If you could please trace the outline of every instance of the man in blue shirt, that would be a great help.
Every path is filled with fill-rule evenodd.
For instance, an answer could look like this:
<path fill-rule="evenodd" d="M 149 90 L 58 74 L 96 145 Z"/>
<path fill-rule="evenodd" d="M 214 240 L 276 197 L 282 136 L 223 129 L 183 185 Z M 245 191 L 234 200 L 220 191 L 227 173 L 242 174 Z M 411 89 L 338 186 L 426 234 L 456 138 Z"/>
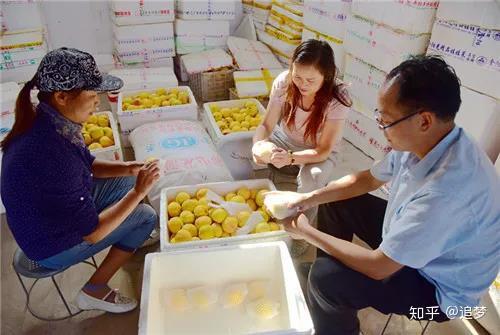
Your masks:
<path fill-rule="evenodd" d="M 302 211 L 319 204 L 318 230 L 311 226 L 306 217 L 302 214 L 286 223 L 286 229 L 292 234 L 318 247 L 318 256 L 310 270 L 308 281 L 308 298 L 317 334 L 359 334 L 359 322 L 356 315 L 358 310 L 371 306 L 384 314 L 394 313 L 442 322 L 448 320 L 456 310 L 459 314 L 478 305 L 479 300 L 498 273 L 500 257 L 500 182 L 493 166 L 488 158 L 463 130 L 453 123 L 460 106 L 460 83 L 453 70 L 440 58 L 433 56 L 411 58 L 389 72 L 379 96 L 379 108 L 376 112 L 376 120 L 393 149 L 382 161 L 376 162 L 371 169 L 347 176 L 332 182 L 324 188 L 303 195 L 302 199 L 289 205 Z M 390 186 L 389 203 L 366 194 L 389 182 Z M 350 243 L 354 234 L 365 241 L 373 250 Z M 420 308 L 424 313 L 415 313 Z"/>

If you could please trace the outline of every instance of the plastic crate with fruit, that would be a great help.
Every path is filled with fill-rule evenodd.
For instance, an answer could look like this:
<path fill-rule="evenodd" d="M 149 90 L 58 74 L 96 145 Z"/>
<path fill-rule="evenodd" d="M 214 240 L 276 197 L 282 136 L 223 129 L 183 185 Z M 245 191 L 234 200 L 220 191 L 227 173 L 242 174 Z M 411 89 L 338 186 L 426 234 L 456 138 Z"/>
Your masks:
<path fill-rule="evenodd" d="M 255 129 L 260 123 L 265 113 L 265 109 L 257 99 L 251 98 L 244 99 L 221 101 L 209 103 L 205 103 L 202 117 L 209 133 L 221 156 L 231 172 L 234 179 L 238 180 L 251 178 L 251 175 L 254 168 L 251 161 L 251 157 L 252 139 L 255 133 Z"/>
<path fill-rule="evenodd" d="M 111 112 L 98 112 L 91 115 L 87 122 L 83 124 L 82 131 L 85 143 L 92 154 L 97 158 L 107 160 L 124 160 L 120 143 L 120 138 L 117 124 Z"/>
<path fill-rule="evenodd" d="M 134 91 L 123 93 L 119 93 L 118 100 L 118 110 L 117 115 L 122 131 L 132 130 L 141 125 L 152 122 L 167 120 L 197 120 L 198 116 L 198 106 L 194 96 L 190 88 L 186 86 L 181 86 L 170 88 L 159 88 L 149 91 Z"/>
<path fill-rule="evenodd" d="M 252 242 L 282 240 L 289 241 L 288 235 L 279 224 L 271 218 L 268 212 L 263 206 L 263 198 L 262 193 L 266 190 L 275 190 L 273 183 L 265 179 L 255 179 L 226 182 L 212 183 L 167 188 L 163 189 L 161 194 L 160 223 L 161 234 L 160 241 L 161 251 L 173 249 L 191 248 L 231 244 L 239 244 Z M 207 189 L 220 196 L 229 203 L 247 204 L 249 208 L 236 212 L 232 212 L 223 208 L 212 207 L 212 203 L 207 195 Z M 250 226 L 245 226 L 250 216 L 255 216 L 254 211 L 262 216 L 249 232 Z"/>
<path fill-rule="evenodd" d="M 209 335 L 268 334 L 280 335 L 313 334 L 315 329 L 291 258 L 286 246 L 283 242 L 269 242 L 198 249 L 176 250 L 165 253 L 151 253 L 146 255 L 143 280 L 138 334 L 198 334 Z"/>

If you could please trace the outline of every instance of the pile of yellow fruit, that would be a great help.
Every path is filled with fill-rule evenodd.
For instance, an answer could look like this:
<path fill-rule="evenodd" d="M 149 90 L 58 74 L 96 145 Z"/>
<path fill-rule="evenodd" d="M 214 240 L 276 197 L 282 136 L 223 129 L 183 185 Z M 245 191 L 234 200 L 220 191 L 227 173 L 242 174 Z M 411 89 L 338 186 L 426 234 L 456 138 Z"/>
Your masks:
<path fill-rule="evenodd" d="M 233 236 L 235 235 L 238 228 L 243 227 L 251 214 L 250 212 L 244 211 L 239 213 L 235 216 L 230 216 L 226 210 L 222 208 L 214 208 L 210 207 L 205 196 L 209 189 L 203 188 L 197 191 L 193 196 L 186 192 L 178 192 L 174 200 L 168 203 L 167 208 L 169 220 L 167 225 L 170 232 L 170 243 L 176 243 Z M 265 220 L 257 224 L 251 233 L 259 233 L 279 230 L 282 228 L 276 222 L 270 221 L 270 216 L 267 210 L 264 206 L 264 193 L 269 191 L 266 189 L 250 189 L 246 187 L 242 187 L 234 192 L 227 193 L 223 197 L 226 201 L 230 201 L 248 204 L 252 211 L 258 211 Z"/>
<path fill-rule="evenodd" d="M 256 128 L 260 123 L 262 118 L 259 112 L 257 105 L 251 101 L 247 101 L 242 108 L 235 107 L 233 108 L 222 108 L 216 103 L 212 103 L 210 106 L 210 110 L 222 134 L 225 135 L 235 132 L 251 131 L 256 129 Z"/>
<path fill-rule="evenodd" d="M 141 110 L 155 108 L 180 105 L 189 103 L 189 93 L 178 88 L 172 88 L 168 90 L 164 88 L 160 88 L 155 91 L 147 92 L 141 92 L 135 95 L 127 96 L 123 98 L 122 105 L 122 111 L 128 111 Z"/>
<path fill-rule="evenodd" d="M 84 141 L 90 151 L 94 150 L 109 147 L 115 144 L 114 140 L 113 131 L 110 126 L 110 122 L 108 116 L 104 114 L 98 115 L 93 114 L 89 118 L 85 124 L 84 122 L 82 129 L 82 133 Z"/>

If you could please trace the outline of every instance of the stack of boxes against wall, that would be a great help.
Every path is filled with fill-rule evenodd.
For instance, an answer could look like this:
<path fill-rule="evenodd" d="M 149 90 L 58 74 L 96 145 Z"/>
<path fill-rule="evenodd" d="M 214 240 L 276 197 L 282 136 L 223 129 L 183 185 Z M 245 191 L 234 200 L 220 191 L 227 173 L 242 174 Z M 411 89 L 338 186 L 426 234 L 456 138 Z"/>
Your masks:
<path fill-rule="evenodd" d="M 500 123 L 500 2 L 491 0 L 483 1 L 479 5 L 472 2 L 441 2 L 438 8 L 427 53 L 441 55 L 455 70 L 461 81 L 461 91 L 462 105 L 456 119 L 457 124 L 463 127 L 480 145 L 494 163 L 500 151 L 500 132 L 498 131 Z"/>
<path fill-rule="evenodd" d="M 425 54 L 429 40 L 438 2 L 418 1 L 405 1 L 369 2 L 352 0 L 351 14 L 348 18 L 344 42 L 344 46 L 346 54 L 345 63 L 344 80 L 351 84 L 350 91 L 353 102 L 353 107 L 347 121 L 344 134 L 345 138 L 368 155 L 375 159 L 381 159 L 390 149 L 382 133 L 378 128 L 374 118 L 373 112 L 377 105 L 377 96 L 386 75 L 389 71 L 411 55 L 418 55 Z"/>
<path fill-rule="evenodd" d="M 296 1 L 290 1 L 274 0 L 271 7 L 264 30 L 258 29 L 257 34 L 258 39 L 270 47 L 284 67 L 288 67 L 294 50 L 300 43 L 302 38 L 303 22 L 303 4 Z"/>
<path fill-rule="evenodd" d="M 111 0 L 110 5 L 110 16 L 112 21 L 113 39 L 113 53 L 118 64 L 117 69 L 111 70 L 110 74 L 118 76 L 124 80 L 124 86 L 120 91 L 125 94 L 140 90 L 150 90 L 162 87 L 172 87 L 177 86 L 177 80 L 173 72 L 173 59 L 175 55 L 174 32 L 175 4 L 173 0 L 163 1 L 125 1 Z M 120 123 L 120 131 L 122 144 L 125 148 L 130 146 L 128 136 L 132 129 L 122 125 L 120 112 L 117 119 Z M 108 98 L 113 112 L 118 113 L 117 103 L 119 91 L 108 94 Z"/>
<path fill-rule="evenodd" d="M 201 72 L 192 72 L 190 75 L 182 62 L 182 55 L 186 55 L 192 53 L 196 53 L 213 49 L 226 49 L 226 45 L 227 39 L 230 34 L 230 21 L 234 19 L 236 15 L 236 8 L 234 0 L 222 1 L 206 1 L 178 0 L 176 6 L 175 37 L 176 51 L 178 56 L 175 60 L 175 69 L 180 81 L 189 82 L 195 94 L 201 101 L 204 98 L 209 98 L 212 93 L 216 96 L 219 97 L 224 95 L 223 88 L 227 92 L 229 87 L 232 86 L 232 68 L 220 68 L 218 69 L 210 67 Z M 208 55 L 198 57 L 203 58 Z"/>
<path fill-rule="evenodd" d="M 260 33 L 264 32 L 267 21 L 272 5 L 272 0 L 243 0 L 243 9 L 244 13 L 251 16 L 255 27 L 257 32 Z"/>

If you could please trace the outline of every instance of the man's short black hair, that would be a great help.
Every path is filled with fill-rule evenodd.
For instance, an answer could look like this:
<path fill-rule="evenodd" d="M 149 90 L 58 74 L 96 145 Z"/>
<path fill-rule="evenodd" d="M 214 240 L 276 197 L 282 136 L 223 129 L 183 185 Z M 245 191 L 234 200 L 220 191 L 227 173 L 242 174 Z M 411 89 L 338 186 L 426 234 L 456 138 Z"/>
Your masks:
<path fill-rule="evenodd" d="M 426 56 L 415 56 L 403 62 L 398 66 L 391 70 L 385 79 L 388 81 L 394 78 L 399 87 L 398 98 L 398 103 L 402 106 L 408 108 L 408 112 L 412 112 L 422 108 L 435 113 L 438 118 L 445 121 L 453 120 L 459 109 L 461 103 L 460 92 L 460 81 L 453 68 L 446 63 L 441 57 L 433 55 Z"/>

